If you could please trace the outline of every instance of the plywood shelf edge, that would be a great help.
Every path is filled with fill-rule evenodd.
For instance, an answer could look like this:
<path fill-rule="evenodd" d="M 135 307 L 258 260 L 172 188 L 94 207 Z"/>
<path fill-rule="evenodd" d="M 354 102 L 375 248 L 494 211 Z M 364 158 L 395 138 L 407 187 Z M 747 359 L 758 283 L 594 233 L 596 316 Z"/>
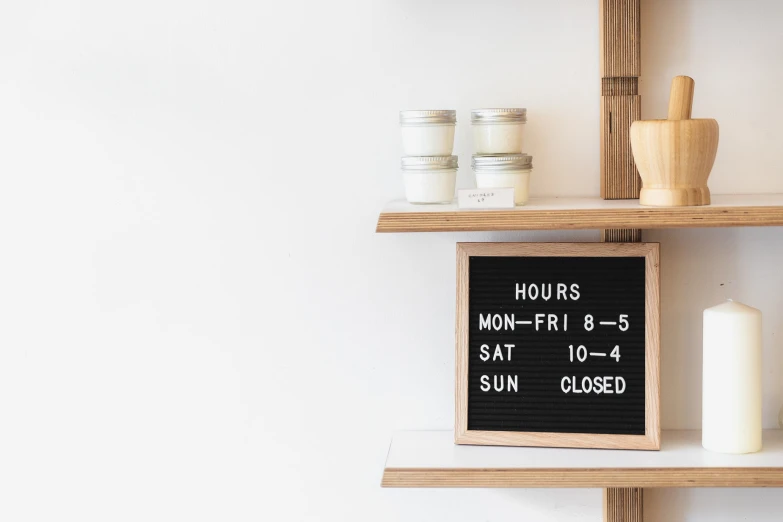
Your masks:
<path fill-rule="evenodd" d="M 783 194 L 759 195 L 715 195 L 712 205 L 699 207 L 641 207 L 636 200 L 604 200 L 600 198 L 546 198 L 532 199 L 527 206 L 504 210 L 460 210 L 454 205 L 413 205 L 400 201 L 390 202 L 379 215 L 376 231 L 381 233 L 396 232 L 425 232 L 606 229 L 646 229 L 758 226 L 783 226 Z"/>

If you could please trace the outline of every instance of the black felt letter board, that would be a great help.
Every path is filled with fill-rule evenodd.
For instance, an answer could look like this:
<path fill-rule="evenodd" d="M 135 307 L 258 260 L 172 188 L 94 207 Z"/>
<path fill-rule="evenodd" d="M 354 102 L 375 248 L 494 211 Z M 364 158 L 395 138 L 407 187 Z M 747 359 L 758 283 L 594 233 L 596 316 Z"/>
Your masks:
<path fill-rule="evenodd" d="M 468 430 L 580 433 L 645 435 L 645 259 L 641 257 L 471 257 L 469 271 L 469 307 Z"/>

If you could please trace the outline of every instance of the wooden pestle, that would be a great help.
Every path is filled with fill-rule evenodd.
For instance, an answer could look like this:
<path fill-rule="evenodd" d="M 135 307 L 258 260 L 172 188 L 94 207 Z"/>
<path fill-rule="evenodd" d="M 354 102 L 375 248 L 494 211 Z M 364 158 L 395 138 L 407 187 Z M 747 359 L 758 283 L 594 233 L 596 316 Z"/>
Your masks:
<path fill-rule="evenodd" d="M 672 79 L 670 94 L 668 113 L 668 120 L 687 120 L 691 118 L 693 100 L 695 83 L 693 79 L 687 76 L 677 76 Z"/>

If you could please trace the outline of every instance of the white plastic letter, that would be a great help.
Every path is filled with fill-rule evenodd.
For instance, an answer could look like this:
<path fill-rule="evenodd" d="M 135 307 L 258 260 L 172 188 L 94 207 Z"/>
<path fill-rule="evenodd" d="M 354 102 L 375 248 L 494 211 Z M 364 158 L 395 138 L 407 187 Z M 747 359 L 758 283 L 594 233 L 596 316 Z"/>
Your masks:
<path fill-rule="evenodd" d="M 492 325 L 493 327 L 496 331 L 502 329 L 503 324 L 503 320 L 501 316 L 498 314 L 494 314 L 492 320 Z"/>
<path fill-rule="evenodd" d="M 487 329 L 491 329 L 491 314 L 487 314 L 486 317 L 484 314 L 480 314 L 479 323 L 479 330 Z"/>
<path fill-rule="evenodd" d="M 591 377 L 585 377 L 583 378 L 582 383 L 582 389 L 583 389 L 585 393 L 590 393 L 592 390 L 592 384 L 593 384 L 590 378 Z M 587 384 L 588 386 L 584 385 Z"/>
<path fill-rule="evenodd" d="M 535 314 L 535 319 L 536 331 L 540 330 L 539 329 L 539 325 L 540 325 L 544 323 L 544 319 L 546 316 L 546 314 Z"/>
<path fill-rule="evenodd" d="M 548 314 L 548 331 L 558 331 L 557 321 L 558 317 L 554 314 Z"/>

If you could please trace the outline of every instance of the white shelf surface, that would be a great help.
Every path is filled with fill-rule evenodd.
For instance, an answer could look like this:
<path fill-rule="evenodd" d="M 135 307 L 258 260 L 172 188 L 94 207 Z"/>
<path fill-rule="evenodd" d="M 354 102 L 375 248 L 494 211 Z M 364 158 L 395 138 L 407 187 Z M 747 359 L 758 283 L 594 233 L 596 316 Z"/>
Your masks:
<path fill-rule="evenodd" d="M 531 198 L 527 204 L 515 207 L 514 211 L 521 212 L 528 212 L 538 210 L 560 211 L 565 209 L 572 210 L 632 210 L 643 209 L 650 210 L 683 209 L 730 208 L 753 207 L 780 207 L 783 203 L 783 194 L 728 194 L 726 195 L 712 195 L 711 205 L 699 207 L 653 207 L 640 205 L 638 199 L 607 200 L 597 197 L 565 197 Z M 384 213 L 420 213 L 477 212 L 477 210 L 459 209 L 456 201 L 446 204 L 412 204 L 404 200 L 394 200 L 387 203 L 383 210 Z M 500 210 L 491 210 L 496 212 Z"/>
<path fill-rule="evenodd" d="M 764 447 L 761 452 L 743 455 L 729 455 L 710 452 L 701 448 L 701 431 L 663 431 L 661 451 L 497 447 L 493 446 L 458 446 L 454 444 L 452 431 L 412 431 L 395 433 L 386 462 L 383 485 L 389 487 L 689 487 L 730 486 L 743 487 L 764 486 L 783 487 L 783 430 L 766 430 L 764 434 Z"/>

